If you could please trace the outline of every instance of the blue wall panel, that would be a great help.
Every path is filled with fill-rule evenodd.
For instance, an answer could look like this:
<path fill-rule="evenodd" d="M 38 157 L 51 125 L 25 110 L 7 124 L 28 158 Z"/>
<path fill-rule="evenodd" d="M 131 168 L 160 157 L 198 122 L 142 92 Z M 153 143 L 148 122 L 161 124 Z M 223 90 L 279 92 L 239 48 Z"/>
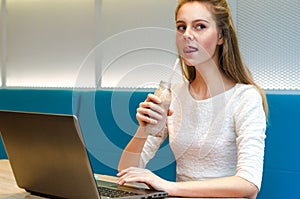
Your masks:
<path fill-rule="evenodd" d="M 299 180 L 300 174 L 300 132 L 299 128 L 300 122 L 300 95 L 268 95 L 269 111 L 269 122 L 267 132 L 265 155 L 264 172 L 262 186 L 258 199 L 273 198 L 271 199 L 290 198 L 300 198 Z"/>

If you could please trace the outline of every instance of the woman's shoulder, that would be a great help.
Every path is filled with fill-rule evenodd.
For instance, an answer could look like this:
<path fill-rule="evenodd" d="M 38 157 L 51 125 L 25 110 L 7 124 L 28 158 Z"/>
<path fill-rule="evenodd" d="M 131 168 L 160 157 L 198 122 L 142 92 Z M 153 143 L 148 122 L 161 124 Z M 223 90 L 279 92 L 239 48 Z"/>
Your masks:
<path fill-rule="evenodd" d="M 251 97 L 260 96 L 260 94 L 256 87 L 255 86 L 250 84 L 245 84 L 239 83 L 237 84 L 236 84 L 234 88 L 235 88 L 235 92 L 234 92 L 236 96 L 245 97 Z"/>
<path fill-rule="evenodd" d="M 173 86 L 171 88 L 173 92 L 177 93 L 184 92 L 188 91 L 189 85 L 190 84 L 186 81 L 181 81 L 183 82 L 177 82 L 171 85 Z"/>
<path fill-rule="evenodd" d="M 257 88 L 253 85 L 249 84 L 237 84 L 235 87 L 234 92 L 232 98 L 235 102 L 237 106 L 244 106 L 244 105 L 248 106 L 250 104 L 262 105 L 262 97 L 260 93 Z"/>

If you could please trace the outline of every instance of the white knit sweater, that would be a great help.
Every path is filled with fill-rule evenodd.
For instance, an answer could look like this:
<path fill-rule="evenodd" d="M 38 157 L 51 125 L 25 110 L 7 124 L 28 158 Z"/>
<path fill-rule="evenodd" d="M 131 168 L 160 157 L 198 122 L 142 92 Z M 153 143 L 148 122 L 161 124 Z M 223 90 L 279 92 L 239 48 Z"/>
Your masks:
<path fill-rule="evenodd" d="M 169 143 L 176 159 L 177 181 L 204 180 L 235 175 L 239 176 L 253 183 L 260 189 L 263 169 L 264 145 L 266 124 L 266 120 L 261 97 L 257 91 L 252 85 L 236 84 L 233 88 L 207 100 L 196 100 L 190 95 L 188 83 L 174 85 L 172 89 L 172 100 L 171 107 L 174 111 L 174 114 L 168 118 L 167 127 L 160 137 L 148 136 L 141 156 L 140 167 L 145 167 L 149 160 L 153 158 L 159 147 L 169 134 Z"/>

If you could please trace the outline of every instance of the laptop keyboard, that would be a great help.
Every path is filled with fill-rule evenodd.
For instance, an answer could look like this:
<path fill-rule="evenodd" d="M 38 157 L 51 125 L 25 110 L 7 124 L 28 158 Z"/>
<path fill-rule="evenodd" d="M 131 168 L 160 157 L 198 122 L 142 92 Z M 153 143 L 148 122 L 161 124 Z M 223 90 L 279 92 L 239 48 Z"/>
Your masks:
<path fill-rule="evenodd" d="M 114 198 L 130 196 L 138 195 L 137 193 L 129 192 L 131 191 L 120 190 L 104 187 L 100 187 L 98 188 L 100 195 L 107 197 Z"/>

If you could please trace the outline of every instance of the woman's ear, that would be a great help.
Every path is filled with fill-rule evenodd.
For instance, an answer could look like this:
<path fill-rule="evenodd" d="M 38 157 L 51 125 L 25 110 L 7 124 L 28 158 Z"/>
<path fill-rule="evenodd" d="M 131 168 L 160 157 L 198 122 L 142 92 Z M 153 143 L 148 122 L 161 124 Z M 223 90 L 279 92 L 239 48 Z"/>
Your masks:
<path fill-rule="evenodd" d="M 220 45 L 224 44 L 222 43 L 224 42 L 222 33 L 219 33 L 218 42 L 217 44 Z"/>

